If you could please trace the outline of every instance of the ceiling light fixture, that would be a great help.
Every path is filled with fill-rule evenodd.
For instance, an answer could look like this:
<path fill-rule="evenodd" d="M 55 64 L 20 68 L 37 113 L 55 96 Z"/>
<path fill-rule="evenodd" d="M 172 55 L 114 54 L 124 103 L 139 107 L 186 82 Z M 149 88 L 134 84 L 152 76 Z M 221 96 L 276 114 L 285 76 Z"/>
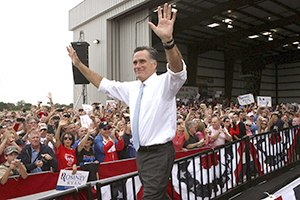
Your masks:
<path fill-rule="evenodd" d="M 259 35 L 251 35 L 253 36 L 248 36 L 249 39 L 254 39 L 259 37 Z"/>
<path fill-rule="evenodd" d="M 221 25 L 217 23 L 213 23 L 208 25 L 207 26 L 211 28 L 212 28 L 220 26 Z"/>
<path fill-rule="evenodd" d="M 273 41 L 273 37 L 271 33 L 268 38 L 268 41 Z"/>

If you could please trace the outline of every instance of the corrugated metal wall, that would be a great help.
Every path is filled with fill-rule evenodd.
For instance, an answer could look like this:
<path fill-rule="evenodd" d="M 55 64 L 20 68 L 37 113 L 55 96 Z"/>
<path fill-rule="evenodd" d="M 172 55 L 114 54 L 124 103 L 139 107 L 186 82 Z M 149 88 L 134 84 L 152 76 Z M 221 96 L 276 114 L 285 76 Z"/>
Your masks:
<path fill-rule="evenodd" d="M 80 31 L 84 30 L 84 40 L 90 44 L 89 51 L 89 67 L 96 73 L 108 78 L 123 81 L 135 80 L 135 76 L 132 67 L 132 57 L 135 46 L 135 22 L 144 18 L 148 15 L 148 11 L 142 11 L 117 20 L 116 18 L 125 13 L 131 11 L 139 5 L 148 1 L 138 0 L 86 0 L 74 8 L 69 13 L 69 28 L 73 33 L 74 41 L 78 41 Z M 138 44 L 149 45 L 150 43 L 149 28 L 147 23 L 148 19 L 145 22 L 139 23 L 137 32 L 138 40 Z M 87 103 L 90 104 L 91 102 L 100 101 L 103 103 L 107 100 L 107 96 L 98 92 L 96 88 L 90 84 L 87 87 Z M 73 100 L 74 104 L 76 103 L 82 91 L 82 85 L 74 85 Z M 84 99 L 81 97 L 77 107 L 80 108 Z M 92 43 L 94 39 L 98 39 L 101 43 L 97 44 Z"/>

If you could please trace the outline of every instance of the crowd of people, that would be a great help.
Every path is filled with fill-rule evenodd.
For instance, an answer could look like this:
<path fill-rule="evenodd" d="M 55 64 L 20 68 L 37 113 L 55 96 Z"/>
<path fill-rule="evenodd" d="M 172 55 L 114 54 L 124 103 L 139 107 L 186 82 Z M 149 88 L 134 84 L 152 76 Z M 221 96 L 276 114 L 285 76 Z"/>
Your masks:
<path fill-rule="evenodd" d="M 10 175 L 19 175 L 23 178 L 27 177 L 28 173 L 35 173 L 43 171 L 67 169 L 71 170 L 74 175 L 77 171 L 77 167 L 86 165 L 88 163 L 95 163 L 98 167 L 100 163 L 136 157 L 132 139 L 129 110 L 125 104 L 117 101 L 104 107 L 101 103 L 92 103 L 92 112 L 88 113 L 82 109 L 55 108 L 50 93 L 49 97 L 51 105 L 42 105 L 32 106 L 30 112 L 19 111 L 13 112 L 3 111 L 0 117 L 0 133 L 1 137 L 0 152 L 0 174 L 1 184 L 5 184 Z M 175 151 L 187 151 L 191 149 L 216 146 L 248 136 L 299 125 L 300 121 L 300 107 L 279 105 L 275 108 L 258 106 L 254 104 L 244 107 L 231 104 L 227 105 L 208 103 L 197 101 L 188 102 L 177 101 L 177 123 L 175 136 L 173 140 Z M 81 116 L 89 116 L 91 122 L 88 127 L 82 123 Z M 98 179 L 94 175 L 92 180 Z"/>

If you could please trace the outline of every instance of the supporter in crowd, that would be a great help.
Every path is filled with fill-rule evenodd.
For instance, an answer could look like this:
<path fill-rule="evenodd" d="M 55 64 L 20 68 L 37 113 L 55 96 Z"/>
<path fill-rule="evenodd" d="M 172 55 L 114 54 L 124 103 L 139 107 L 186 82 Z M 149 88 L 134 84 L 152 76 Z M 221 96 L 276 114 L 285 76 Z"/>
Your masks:
<path fill-rule="evenodd" d="M 86 135 L 88 131 L 89 130 L 85 127 L 80 127 L 77 135 L 78 135 L 79 138 L 78 138 L 72 146 L 73 149 L 77 149 L 76 148 L 80 142 L 83 137 L 82 136 Z"/>
<path fill-rule="evenodd" d="M 85 164 L 86 163 L 91 163 L 96 162 L 94 163 L 99 163 L 99 161 L 97 161 L 94 154 L 93 147 L 94 139 L 92 135 L 91 136 L 92 130 L 88 130 L 87 133 L 81 136 L 81 140 L 76 148 L 77 165 L 80 166 Z"/>
<path fill-rule="evenodd" d="M 248 136 L 252 136 L 253 135 L 251 130 L 252 122 L 250 120 L 246 120 L 245 124 L 246 130 L 246 135 Z"/>
<path fill-rule="evenodd" d="M 257 129 L 255 134 L 259 134 L 262 133 L 267 132 L 269 131 L 268 122 L 268 118 L 265 118 L 261 116 L 259 116 L 257 122 L 257 124 L 259 128 L 258 131 Z"/>
<path fill-rule="evenodd" d="M 21 151 L 21 147 L 16 143 L 16 138 L 18 137 L 15 132 L 14 130 L 9 130 L 6 128 L 2 129 L 1 130 L 1 131 L 3 135 L 2 141 L 0 145 L 0 163 L 2 163 L 6 160 L 4 152 L 7 147 L 10 146 L 14 146 L 18 149 L 18 153 L 19 155 Z"/>
<path fill-rule="evenodd" d="M 211 139 L 208 134 L 205 128 L 205 126 L 204 122 L 200 122 L 202 121 L 198 122 L 197 123 L 197 130 L 196 134 L 200 142 L 203 138 L 205 142 L 203 146 L 204 147 L 208 147 L 212 141 L 211 140 Z"/>
<path fill-rule="evenodd" d="M 74 144 L 75 140 L 75 135 L 69 132 L 65 132 L 61 134 L 60 135 L 61 128 L 67 125 L 68 125 L 69 121 L 68 119 L 63 119 L 59 122 L 58 127 L 55 136 L 55 155 L 59 163 L 57 170 L 66 169 L 72 168 L 72 173 L 73 175 L 77 173 L 77 165 L 76 167 L 77 162 L 75 150 L 71 147 Z"/>
<path fill-rule="evenodd" d="M 235 135 L 239 135 L 237 134 L 238 132 L 233 129 L 232 124 L 232 123 L 228 117 L 224 117 L 223 121 L 223 125 L 224 127 L 231 136 Z"/>
<path fill-rule="evenodd" d="M 120 151 L 120 159 L 133 158 L 137 157 L 136 156 L 136 150 L 134 149 L 132 136 L 131 127 L 130 121 L 128 121 L 125 127 L 125 132 L 123 136 L 124 143 L 124 147 L 123 150 Z"/>
<path fill-rule="evenodd" d="M 256 132 L 259 128 L 256 124 L 254 120 L 254 116 L 253 112 L 249 112 L 247 115 L 247 120 L 251 121 L 251 129 L 250 129 L 253 135 L 255 135 Z"/>
<path fill-rule="evenodd" d="M 0 181 L 3 186 L 7 181 L 10 175 L 11 176 L 15 175 L 19 175 L 24 179 L 26 179 L 28 175 L 26 171 L 26 169 L 22 163 L 19 159 L 16 159 L 19 154 L 19 149 L 15 146 L 8 146 L 5 150 L 4 152 L 6 161 L 0 165 Z"/>
<path fill-rule="evenodd" d="M 292 120 L 292 126 L 296 126 L 300 125 L 300 119 L 298 117 L 294 117 Z"/>
<path fill-rule="evenodd" d="M 212 141 L 211 146 L 218 146 L 224 144 L 225 144 L 226 139 L 228 141 L 232 141 L 232 136 L 228 133 L 227 129 L 222 127 L 221 124 L 220 119 L 216 116 L 215 115 L 212 119 L 211 125 L 208 129 L 208 134 L 209 134 Z"/>
<path fill-rule="evenodd" d="M 177 122 L 177 127 L 174 139 L 172 140 L 175 150 L 175 152 L 182 151 L 187 151 L 187 149 L 185 148 L 183 148 L 183 146 L 187 138 L 187 134 L 184 133 L 184 124 L 183 119 L 178 119 Z"/>
<path fill-rule="evenodd" d="M 99 130 L 100 132 L 95 139 L 94 151 L 96 159 L 101 163 L 102 162 L 107 162 L 112 161 L 119 160 L 118 156 L 117 155 L 117 151 L 121 151 L 124 147 L 124 141 L 122 138 L 123 135 L 119 135 L 119 138 L 116 138 L 116 129 L 111 126 L 108 122 L 101 122 L 99 126 Z"/>
<path fill-rule="evenodd" d="M 205 143 L 206 142 L 205 139 L 201 139 L 200 142 L 196 134 L 197 130 L 197 125 L 194 121 L 190 121 L 186 123 L 186 127 L 187 131 L 186 140 L 183 146 L 183 148 L 192 149 L 202 147 Z"/>
<path fill-rule="evenodd" d="M 58 167 L 58 160 L 57 160 L 53 151 L 50 147 L 46 145 L 41 143 L 41 139 L 40 132 L 36 131 L 31 131 L 28 137 L 30 144 L 25 145 L 22 149 L 20 157 L 27 170 L 28 173 L 34 173 L 44 171 L 48 171 L 52 168 L 54 169 Z"/>
<path fill-rule="evenodd" d="M 17 140 L 17 143 L 22 146 L 25 146 L 28 141 L 27 142 L 28 136 L 28 135 L 31 131 L 36 130 L 38 131 L 38 119 L 32 116 L 31 116 L 27 118 L 27 125 L 26 125 L 21 133 L 20 135 L 19 133 L 20 139 Z"/>

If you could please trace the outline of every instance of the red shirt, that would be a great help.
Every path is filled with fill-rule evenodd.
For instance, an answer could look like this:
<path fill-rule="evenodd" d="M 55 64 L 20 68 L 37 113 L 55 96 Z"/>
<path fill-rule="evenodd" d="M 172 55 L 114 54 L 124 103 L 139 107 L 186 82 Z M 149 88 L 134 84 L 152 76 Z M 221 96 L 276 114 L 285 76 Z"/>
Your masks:
<path fill-rule="evenodd" d="M 174 138 L 172 141 L 174 145 L 174 148 L 176 152 L 179 151 L 181 151 L 185 142 L 185 134 L 183 133 L 179 136 L 177 135 L 177 131 Z"/>
<path fill-rule="evenodd" d="M 65 169 L 71 167 L 71 170 L 74 163 L 75 165 L 77 162 L 75 150 L 72 148 L 73 149 L 68 149 L 61 144 L 60 144 L 58 152 L 55 146 L 55 155 L 59 163 L 57 170 Z"/>

